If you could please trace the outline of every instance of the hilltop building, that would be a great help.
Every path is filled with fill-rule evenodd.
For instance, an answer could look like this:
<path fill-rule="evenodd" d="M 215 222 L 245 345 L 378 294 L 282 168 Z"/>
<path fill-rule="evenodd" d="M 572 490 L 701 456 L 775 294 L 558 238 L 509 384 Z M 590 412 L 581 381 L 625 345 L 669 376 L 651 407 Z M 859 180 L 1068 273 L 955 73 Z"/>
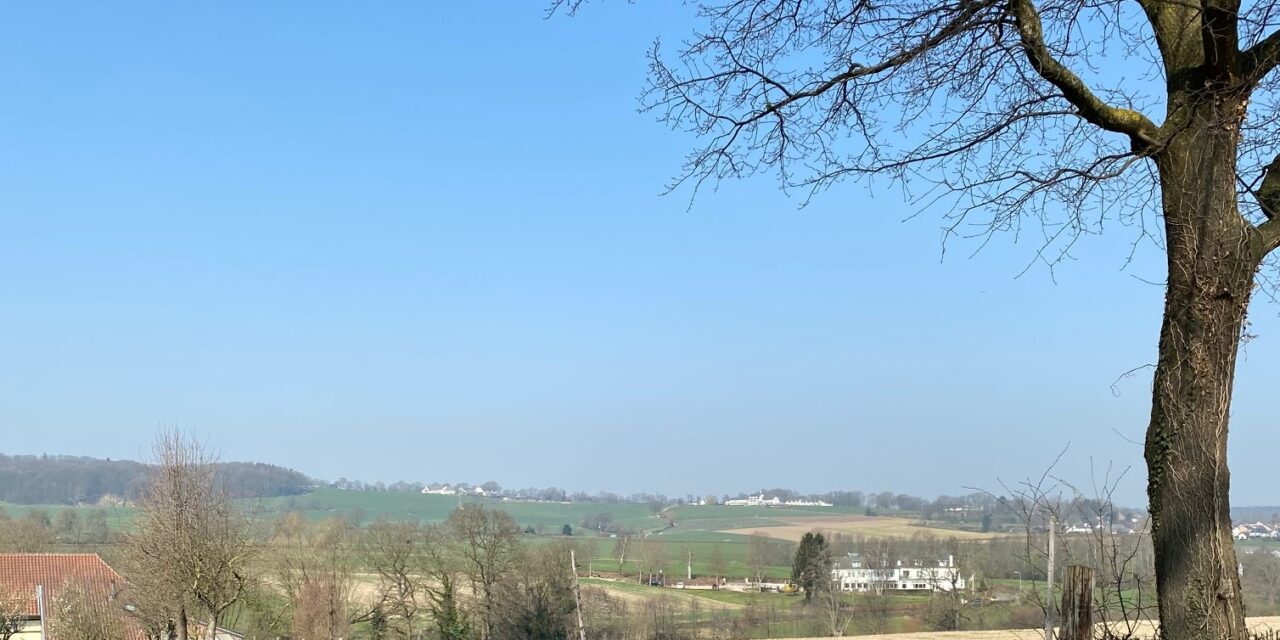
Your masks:
<path fill-rule="evenodd" d="M 727 506 L 780 506 L 783 502 L 777 497 L 766 499 L 763 493 L 755 496 L 750 496 L 745 499 L 733 499 L 723 502 Z"/>
<path fill-rule="evenodd" d="M 725 501 L 723 504 L 727 506 L 761 506 L 768 507 L 791 506 L 808 506 L 829 507 L 834 506 L 830 503 L 819 500 L 798 500 L 782 501 L 779 497 L 766 498 L 762 492 L 760 495 L 750 496 L 745 499 L 733 499 Z"/>
<path fill-rule="evenodd" d="M 448 496 L 461 495 L 472 495 L 484 497 L 490 494 L 480 487 L 468 488 L 461 486 L 451 486 L 446 484 L 444 485 L 429 485 L 424 487 L 421 491 L 422 494 L 433 495 L 444 495 Z"/>

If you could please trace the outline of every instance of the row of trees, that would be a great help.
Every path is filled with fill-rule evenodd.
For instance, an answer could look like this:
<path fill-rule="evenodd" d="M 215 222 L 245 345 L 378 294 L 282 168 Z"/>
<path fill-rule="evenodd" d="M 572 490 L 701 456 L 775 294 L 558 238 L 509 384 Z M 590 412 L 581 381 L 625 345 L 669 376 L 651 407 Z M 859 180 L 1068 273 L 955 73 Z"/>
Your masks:
<path fill-rule="evenodd" d="M 48 512 L 40 509 L 33 509 L 16 518 L 9 515 L 7 511 L 0 510 L 0 552 L 42 552 L 50 549 L 57 544 L 102 544 L 110 541 L 111 533 L 105 510 L 95 509 L 88 512 L 82 518 L 77 511 L 70 509 L 59 510 L 51 519 Z"/>

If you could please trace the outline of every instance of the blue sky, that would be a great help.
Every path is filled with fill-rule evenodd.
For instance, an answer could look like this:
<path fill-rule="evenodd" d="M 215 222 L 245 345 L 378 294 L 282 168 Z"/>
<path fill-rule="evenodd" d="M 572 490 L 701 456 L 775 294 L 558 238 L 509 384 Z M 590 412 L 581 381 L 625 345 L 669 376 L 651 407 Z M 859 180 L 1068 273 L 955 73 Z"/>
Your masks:
<path fill-rule="evenodd" d="M 203 5 L 26 3 L 6 5 L 0 25 L 0 240 L 0 452 L 140 457 L 157 427 L 175 425 L 203 433 L 227 458 L 272 461 L 327 479 L 466 481 L 590 490 L 723 493 L 769 486 L 956 494 L 1037 473 L 1070 441 L 1062 474 L 1087 484 L 1091 467 L 1133 467 L 1120 488 L 1122 501 L 1143 502 L 1140 442 L 1149 408 L 1149 372 L 1110 386 L 1121 373 L 1154 361 L 1161 302 L 1162 255 L 1147 248 L 1124 270 L 1130 237 L 1125 231 L 1087 241 L 1055 275 L 1037 267 L 1018 278 L 1037 246 L 1001 237 L 970 259 L 975 244 L 960 242 L 943 257 L 937 214 L 915 217 L 896 189 L 841 185 L 802 209 L 766 176 L 704 192 L 689 209 L 688 194 L 659 195 L 692 142 L 635 110 L 653 37 L 676 39 L 690 28 L 687 8 L 654 3 L 596 5 L 575 18 L 544 20 L 540 3 L 405 3 L 363 7 L 294 2 Z M 1235 502 L 1273 504 L 1268 399 L 1277 370 L 1276 306 L 1260 301 L 1238 380 L 1232 446 Z"/>

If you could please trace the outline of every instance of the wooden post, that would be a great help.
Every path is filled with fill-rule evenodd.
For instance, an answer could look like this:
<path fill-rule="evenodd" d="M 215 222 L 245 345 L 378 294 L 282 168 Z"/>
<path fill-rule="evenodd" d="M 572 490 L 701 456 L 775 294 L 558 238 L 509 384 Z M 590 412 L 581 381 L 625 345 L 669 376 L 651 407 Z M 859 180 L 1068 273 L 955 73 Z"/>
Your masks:
<path fill-rule="evenodd" d="M 570 549 L 571 568 L 574 580 L 573 593 L 574 597 L 577 622 L 580 640 L 587 640 L 586 632 L 582 614 L 580 585 L 578 575 L 576 568 L 576 555 L 574 550 Z"/>
<path fill-rule="evenodd" d="M 1060 640 L 1092 640 L 1092 614 L 1094 579 L 1092 567 L 1074 566 L 1067 566 L 1063 581 L 1061 614 L 1062 622 Z"/>

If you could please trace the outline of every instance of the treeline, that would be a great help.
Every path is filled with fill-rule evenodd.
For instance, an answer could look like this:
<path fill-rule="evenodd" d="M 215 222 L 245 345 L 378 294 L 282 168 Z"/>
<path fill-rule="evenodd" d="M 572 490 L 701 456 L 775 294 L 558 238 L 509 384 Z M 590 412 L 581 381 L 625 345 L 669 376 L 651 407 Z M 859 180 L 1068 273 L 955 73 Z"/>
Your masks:
<path fill-rule="evenodd" d="M 40 455 L 0 455 L 0 502 L 19 504 L 61 504 L 72 505 L 135 500 L 145 485 L 150 467 L 136 461 L 101 459 L 85 457 Z M 236 497 L 266 497 L 301 494 L 314 485 L 312 480 L 300 472 L 278 466 L 261 463 L 228 462 L 216 465 L 218 479 Z"/>
<path fill-rule="evenodd" d="M 0 553 L 43 553 L 51 551 L 57 546 L 88 544 L 105 544 L 112 541 L 112 532 L 108 524 L 107 513 L 102 509 L 93 509 L 82 515 L 79 510 L 63 509 L 51 517 L 47 511 L 40 509 L 32 509 L 20 517 L 11 517 L 6 510 L 0 509 Z"/>

